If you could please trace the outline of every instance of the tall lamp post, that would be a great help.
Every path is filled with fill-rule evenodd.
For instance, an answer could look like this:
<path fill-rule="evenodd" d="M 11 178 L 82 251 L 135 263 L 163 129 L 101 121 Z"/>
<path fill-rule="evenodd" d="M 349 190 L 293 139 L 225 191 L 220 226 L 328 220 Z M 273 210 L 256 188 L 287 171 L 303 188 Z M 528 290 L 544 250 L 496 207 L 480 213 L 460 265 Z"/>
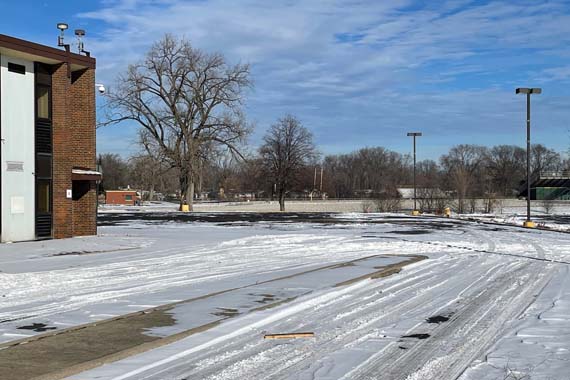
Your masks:
<path fill-rule="evenodd" d="M 524 227 L 530 228 L 534 228 L 535 224 L 531 220 L 530 202 L 531 196 L 530 168 L 530 152 L 531 148 L 530 135 L 530 98 L 531 94 L 542 94 L 542 88 L 516 88 L 516 94 L 526 94 L 527 106 L 527 115 L 526 119 L 527 131 L 527 216 L 526 220 L 523 224 Z"/>
<path fill-rule="evenodd" d="M 419 215 L 420 213 L 416 206 L 416 200 L 417 196 L 416 189 L 416 137 L 422 136 L 422 132 L 410 132 L 406 134 L 408 135 L 406 136 L 413 137 L 413 176 L 414 198 L 414 208 L 412 212 L 412 215 Z"/>

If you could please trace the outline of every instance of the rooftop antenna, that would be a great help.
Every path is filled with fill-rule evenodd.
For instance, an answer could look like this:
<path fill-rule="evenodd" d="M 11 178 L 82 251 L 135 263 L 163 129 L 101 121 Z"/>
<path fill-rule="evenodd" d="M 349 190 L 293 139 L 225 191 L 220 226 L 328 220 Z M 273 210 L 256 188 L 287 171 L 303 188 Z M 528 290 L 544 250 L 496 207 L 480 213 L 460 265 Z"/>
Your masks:
<path fill-rule="evenodd" d="M 64 23 L 59 23 L 58 22 L 57 27 L 60 31 L 60 35 L 58 37 L 58 46 L 60 47 L 64 47 L 66 51 L 69 51 L 69 44 L 65 44 L 64 41 L 64 33 L 68 28 L 68 24 Z"/>
<path fill-rule="evenodd" d="M 90 52 L 86 51 L 84 48 L 83 38 L 85 35 L 85 30 L 83 29 L 76 29 L 75 32 L 78 42 L 78 46 L 79 54 L 83 53 L 87 56 L 89 57 L 90 56 Z"/>

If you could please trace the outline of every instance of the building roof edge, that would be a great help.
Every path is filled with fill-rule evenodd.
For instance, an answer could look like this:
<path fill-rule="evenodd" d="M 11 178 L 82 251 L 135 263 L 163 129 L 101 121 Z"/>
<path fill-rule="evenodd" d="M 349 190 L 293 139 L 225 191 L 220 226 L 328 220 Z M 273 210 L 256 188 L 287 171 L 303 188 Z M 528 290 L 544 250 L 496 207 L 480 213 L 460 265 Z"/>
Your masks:
<path fill-rule="evenodd" d="M 95 58 L 73 53 L 67 51 L 44 45 L 20 39 L 2 34 L 0 34 L 0 48 L 4 48 L 59 61 L 86 67 L 90 69 L 94 69 L 96 65 L 96 61 Z"/>

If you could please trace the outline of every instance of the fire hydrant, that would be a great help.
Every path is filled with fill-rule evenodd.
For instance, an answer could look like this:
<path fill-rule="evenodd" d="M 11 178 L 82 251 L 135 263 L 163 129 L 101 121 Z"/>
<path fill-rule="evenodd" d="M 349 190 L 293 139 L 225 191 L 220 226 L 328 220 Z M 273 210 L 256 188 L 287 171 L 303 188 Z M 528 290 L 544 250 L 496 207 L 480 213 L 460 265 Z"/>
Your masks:
<path fill-rule="evenodd" d="M 449 207 L 445 207 L 447 208 L 444 208 L 444 216 L 448 218 L 449 218 L 451 214 L 451 209 Z"/>

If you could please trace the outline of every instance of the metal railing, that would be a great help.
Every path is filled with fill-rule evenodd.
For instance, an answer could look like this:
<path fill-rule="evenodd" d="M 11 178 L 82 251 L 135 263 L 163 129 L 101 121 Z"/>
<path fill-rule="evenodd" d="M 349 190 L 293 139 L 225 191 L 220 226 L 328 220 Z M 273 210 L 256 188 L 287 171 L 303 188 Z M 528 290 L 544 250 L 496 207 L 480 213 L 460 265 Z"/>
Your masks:
<path fill-rule="evenodd" d="M 562 171 L 548 171 L 540 172 L 539 178 L 544 179 L 548 178 L 557 179 L 570 179 L 570 170 L 564 170 Z"/>

